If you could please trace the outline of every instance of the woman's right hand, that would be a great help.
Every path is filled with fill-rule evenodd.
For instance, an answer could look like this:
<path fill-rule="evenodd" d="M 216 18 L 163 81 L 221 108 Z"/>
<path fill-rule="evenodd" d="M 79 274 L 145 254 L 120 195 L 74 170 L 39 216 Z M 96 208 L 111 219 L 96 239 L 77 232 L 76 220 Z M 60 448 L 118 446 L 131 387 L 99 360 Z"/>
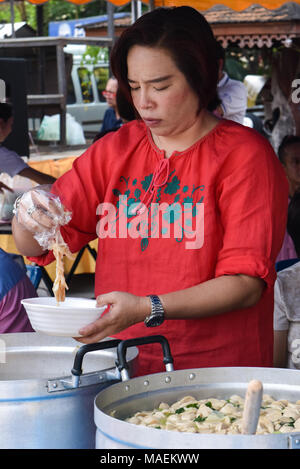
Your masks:
<path fill-rule="evenodd" d="M 26 192 L 21 197 L 17 199 L 15 206 L 15 213 L 18 223 L 24 227 L 24 228 L 33 233 L 39 233 L 45 231 L 50 231 L 54 229 L 59 225 L 60 225 L 65 216 L 64 209 L 61 203 L 56 202 L 58 198 L 48 191 L 45 190 L 44 185 L 40 188 L 36 188 Z"/>

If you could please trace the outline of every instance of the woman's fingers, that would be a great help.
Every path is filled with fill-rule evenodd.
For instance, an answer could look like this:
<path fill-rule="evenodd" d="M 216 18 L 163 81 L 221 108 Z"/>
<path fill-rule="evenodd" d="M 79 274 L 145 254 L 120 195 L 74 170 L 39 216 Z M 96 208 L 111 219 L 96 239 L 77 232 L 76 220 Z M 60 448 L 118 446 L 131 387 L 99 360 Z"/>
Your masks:
<path fill-rule="evenodd" d="M 18 222 L 25 226 L 29 231 L 42 231 L 51 229 L 55 224 L 52 218 L 45 213 L 44 211 L 34 206 L 28 206 L 28 204 L 24 204 L 20 203 L 18 210 Z"/>
<path fill-rule="evenodd" d="M 109 309 L 105 311 L 99 319 L 83 328 L 78 332 L 83 336 L 76 340 L 85 343 L 90 343 L 104 339 L 106 337 L 112 336 L 126 329 L 130 326 L 144 319 L 145 315 L 141 309 L 141 297 L 124 292 L 111 292 L 97 297 L 97 306 L 109 305 Z"/>
<path fill-rule="evenodd" d="M 57 197 L 49 192 L 42 190 L 33 189 L 33 190 L 26 192 L 21 198 L 18 205 L 18 212 L 17 216 L 18 222 L 26 227 L 30 231 L 35 232 L 50 231 L 58 225 L 64 217 L 64 207 L 59 203 Z"/>
<path fill-rule="evenodd" d="M 97 342 L 103 339 L 116 332 L 112 332 L 111 325 L 109 320 L 107 320 L 106 315 L 102 318 L 101 318 L 79 330 L 79 333 L 82 337 L 77 338 L 78 341 L 85 343 L 90 343 Z"/>
<path fill-rule="evenodd" d="M 55 197 L 50 193 L 39 191 L 35 191 L 34 189 L 31 193 L 31 197 L 33 205 L 38 207 L 45 211 L 43 212 L 48 212 L 55 216 L 62 216 L 63 214 L 63 207 L 58 205 L 55 200 Z"/>

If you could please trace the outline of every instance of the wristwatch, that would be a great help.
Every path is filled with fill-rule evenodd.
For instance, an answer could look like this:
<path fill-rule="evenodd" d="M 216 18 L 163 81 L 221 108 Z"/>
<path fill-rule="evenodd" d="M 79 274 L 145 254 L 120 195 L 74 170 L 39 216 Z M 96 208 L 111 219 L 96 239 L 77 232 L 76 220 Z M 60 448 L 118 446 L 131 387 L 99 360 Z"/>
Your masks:
<path fill-rule="evenodd" d="M 144 320 L 145 325 L 148 327 L 155 327 L 161 325 L 164 321 L 165 316 L 165 312 L 162 304 L 160 298 L 156 295 L 148 295 L 149 298 L 151 303 L 151 312 L 149 316 Z"/>

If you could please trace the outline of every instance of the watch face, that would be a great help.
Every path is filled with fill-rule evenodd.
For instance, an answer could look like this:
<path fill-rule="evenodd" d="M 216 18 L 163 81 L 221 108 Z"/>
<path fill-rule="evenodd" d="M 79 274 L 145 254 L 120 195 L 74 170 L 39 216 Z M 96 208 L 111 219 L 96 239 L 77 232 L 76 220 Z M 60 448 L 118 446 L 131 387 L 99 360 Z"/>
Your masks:
<path fill-rule="evenodd" d="M 146 323 L 146 326 L 149 327 L 156 327 L 162 324 L 164 320 L 164 317 L 161 315 L 154 315 L 150 317 L 149 317 Z"/>

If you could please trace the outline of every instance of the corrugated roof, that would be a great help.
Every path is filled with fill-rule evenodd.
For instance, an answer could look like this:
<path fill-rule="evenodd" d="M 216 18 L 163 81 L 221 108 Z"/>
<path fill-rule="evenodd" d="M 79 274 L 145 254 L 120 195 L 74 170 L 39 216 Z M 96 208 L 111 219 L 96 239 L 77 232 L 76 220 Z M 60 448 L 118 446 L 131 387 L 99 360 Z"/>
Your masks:
<path fill-rule="evenodd" d="M 202 13 L 211 24 L 218 23 L 239 23 L 281 21 L 295 21 L 300 20 L 300 5 L 294 2 L 288 2 L 278 9 L 272 10 L 267 9 L 257 4 L 252 5 L 243 11 L 235 11 L 222 5 L 217 5 L 211 8 L 210 10 L 202 11 Z"/>

